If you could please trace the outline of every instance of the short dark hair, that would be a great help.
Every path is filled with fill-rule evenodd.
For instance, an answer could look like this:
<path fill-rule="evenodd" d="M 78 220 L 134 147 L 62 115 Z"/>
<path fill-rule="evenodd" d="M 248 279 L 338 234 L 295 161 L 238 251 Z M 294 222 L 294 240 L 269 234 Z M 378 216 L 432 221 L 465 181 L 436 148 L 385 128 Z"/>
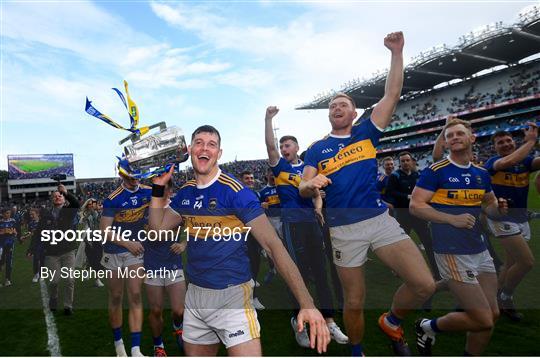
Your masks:
<path fill-rule="evenodd" d="M 280 145 L 281 144 L 288 140 L 292 140 L 293 141 L 297 144 L 298 144 L 298 142 L 297 138 L 291 135 L 286 135 L 282 137 L 281 137 L 279 141 Z"/>
<path fill-rule="evenodd" d="M 245 170 L 240 173 L 240 177 L 243 178 L 244 175 L 253 175 L 254 173 L 250 170 Z"/>
<path fill-rule="evenodd" d="M 191 141 L 193 141 L 194 137 L 199 134 L 202 133 L 209 133 L 217 135 L 218 139 L 218 143 L 220 146 L 221 142 L 221 137 L 219 131 L 214 127 L 210 125 L 203 125 L 199 127 L 193 132 L 191 137 Z"/>
<path fill-rule="evenodd" d="M 382 158 L 381 163 L 385 163 L 387 161 L 392 161 L 392 162 L 394 161 L 393 157 L 389 156 L 385 156 L 387 157 Z"/>
<path fill-rule="evenodd" d="M 506 131 L 501 130 L 496 132 L 492 135 L 492 136 L 490 140 L 494 144 L 496 139 L 501 137 L 505 137 L 508 136 L 512 138 L 513 138 L 512 134 L 511 133 Z"/>
<path fill-rule="evenodd" d="M 332 97 L 329 103 L 329 105 L 336 99 L 341 97 L 349 100 L 353 106 L 354 109 L 356 109 L 356 104 L 353 98 L 347 94 L 343 92 L 338 92 Z"/>
<path fill-rule="evenodd" d="M 410 152 L 406 151 L 403 151 L 398 154 L 398 158 L 399 158 L 403 156 L 408 155 L 411 159 L 412 160 L 414 161 L 415 160 L 413 156 Z"/>

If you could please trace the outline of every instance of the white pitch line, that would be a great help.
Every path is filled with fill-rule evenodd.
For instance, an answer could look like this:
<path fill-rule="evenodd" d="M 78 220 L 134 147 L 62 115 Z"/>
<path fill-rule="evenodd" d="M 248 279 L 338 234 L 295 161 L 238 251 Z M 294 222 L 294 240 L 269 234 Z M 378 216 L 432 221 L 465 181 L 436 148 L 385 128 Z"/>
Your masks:
<path fill-rule="evenodd" d="M 46 285 L 44 281 L 40 279 L 40 288 L 43 308 L 43 312 L 45 317 L 45 321 L 47 329 L 48 341 L 48 346 L 47 348 L 51 355 L 56 357 L 61 356 L 60 344 L 55 321 L 54 317 L 52 313 L 49 308 L 49 297 Z"/>

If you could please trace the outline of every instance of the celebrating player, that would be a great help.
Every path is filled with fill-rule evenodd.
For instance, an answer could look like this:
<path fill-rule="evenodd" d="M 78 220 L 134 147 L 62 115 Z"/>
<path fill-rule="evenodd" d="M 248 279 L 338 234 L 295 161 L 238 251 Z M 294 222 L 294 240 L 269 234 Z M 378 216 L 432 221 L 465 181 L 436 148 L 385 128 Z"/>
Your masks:
<path fill-rule="evenodd" d="M 139 231 L 143 230 L 146 223 L 147 208 L 149 204 L 151 192 L 150 188 L 140 185 L 138 180 L 130 176 L 126 169 L 127 164 L 126 160 L 121 160 L 118 165 L 119 172 L 122 179 L 122 185 L 111 193 L 104 202 L 100 228 L 103 231 L 113 226 L 125 231 L 130 230 L 132 235 L 129 241 L 123 241 L 109 230 L 103 250 L 102 265 L 111 272 L 112 277 L 108 279 L 108 301 L 109 321 L 112 328 L 115 348 L 117 356 L 127 356 L 122 337 L 122 306 L 125 280 L 127 283 L 127 287 L 129 307 L 129 323 L 131 334 L 131 356 L 142 356 L 140 349 L 142 330 L 143 316 L 142 295 L 141 291 L 144 278 L 137 275 L 131 275 L 127 279 L 120 276 L 121 270 L 126 269 L 130 272 L 136 272 L 143 267 L 143 255 L 144 249 L 141 242 L 137 241 Z"/>
<path fill-rule="evenodd" d="M 297 268 L 292 261 L 265 215 L 254 193 L 229 174 L 222 173 L 217 163 L 222 154 L 220 134 L 214 127 L 206 125 L 196 129 L 192 135 L 189 150 L 196 179 L 185 182 L 167 208 L 163 195 L 163 185 L 171 178 L 173 169 L 160 177 L 154 178 L 149 223 L 152 229 L 168 230 L 177 227 L 184 218 L 188 239 L 186 272 L 190 280 L 186 295 L 184 319 L 184 348 L 187 355 L 217 355 L 220 340 L 228 350 L 229 355 L 261 355 L 260 330 L 256 312 L 252 304 L 252 290 L 253 284 L 246 248 L 246 236 L 249 231 L 273 259 L 279 272 L 296 297 L 302 308 L 298 315 L 298 330 L 303 331 L 306 321 L 310 328 L 310 344 L 320 352 L 325 351 L 329 340 L 329 333 L 321 314 L 317 311 Z"/>
<path fill-rule="evenodd" d="M 497 200 L 492 190 L 489 173 L 483 168 L 471 163 L 470 151 L 475 138 L 471 131 L 470 122 L 452 118 L 445 127 L 444 136 L 450 152 L 448 159 L 437 162 L 424 170 L 413 192 L 410 207 L 413 214 L 432 223 L 433 247 L 438 268 L 442 278 L 448 280 L 448 287 L 457 299 L 464 312 L 452 312 L 444 316 L 433 319 L 419 319 L 416 323 L 417 347 L 420 354 L 430 356 L 436 332 L 468 331 L 464 355 L 480 355 L 488 344 L 499 313 L 496 300 L 497 278 L 493 260 L 488 251 L 480 226 L 479 215 L 483 209 L 488 216 L 499 216 L 506 211 L 506 201 L 502 199 Z"/>
<path fill-rule="evenodd" d="M 363 310 L 365 291 L 363 266 L 367 259 L 367 252 L 370 247 L 384 263 L 397 273 L 406 282 L 396 291 L 390 311 L 379 317 L 379 326 L 390 339 L 395 355 L 410 355 L 410 350 L 404 338 L 401 323 L 407 312 L 423 303 L 433 293 L 435 286 L 429 270 L 416 245 L 405 233 L 394 218 L 389 215 L 387 206 L 382 202 L 377 187 L 377 172 L 376 147 L 384 129 L 388 126 L 400 97 L 403 80 L 403 53 L 404 37 L 400 31 L 386 36 L 383 43 L 391 52 L 391 65 L 387 79 L 384 96 L 373 109 L 371 117 L 352 126 L 357 115 L 353 99 L 345 94 L 337 94 L 329 103 L 329 114 L 332 130 L 328 136 L 316 142 L 307 150 L 303 177 L 299 192 L 306 197 L 314 197 L 322 187 L 326 193 L 328 223 L 332 239 L 334 259 L 344 291 L 344 317 L 346 329 L 351 342 L 353 355 L 362 355 L 363 349 L 361 343 L 364 331 Z"/>
<path fill-rule="evenodd" d="M 326 269 L 327 265 L 324 253 L 324 240 L 321 228 L 317 223 L 317 216 L 322 220 L 322 197 L 318 194 L 314 201 L 301 197 L 298 188 L 304 166 L 298 155 L 299 147 L 297 140 L 294 136 L 285 136 L 280 139 L 279 152 L 275 144 L 275 139 L 272 127 L 272 120 L 279 111 L 277 107 L 271 106 L 266 109 L 265 124 L 265 140 L 270 166 L 274 175 L 278 194 L 282 207 L 283 239 L 291 256 L 299 268 L 306 282 L 311 272 L 314 277 L 314 281 L 321 311 L 326 320 L 332 338 L 339 344 L 347 344 L 349 340 L 334 321 L 335 312 Z M 295 332 L 295 339 L 300 346 L 307 348 L 310 344 L 306 332 Z M 295 324 L 296 309 L 290 321 L 294 330 Z M 296 301 L 292 303 L 296 306 Z"/>
<path fill-rule="evenodd" d="M 485 167 L 490 173 L 494 192 L 497 197 L 506 199 L 510 207 L 508 215 L 496 220 L 487 218 L 488 226 L 495 237 L 499 238 L 505 253 L 505 261 L 499 276 L 499 286 L 500 290 L 498 298 L 501 311 L 514 321 L 522 320 L 522 315 L 516 311 L 513 300 L 513 292 L 524 277 L 534 267 L 534 257 L 527 243 L 531 236 L 527 212 L 527 202 L 529 187 L 529 173 L 540 169 L 540 157 L 535 158 L 529 154 L 535 146 L 538 138 L 538 129 L 534 123 L 529 123 L 529 128 L 525 130 L 524 143 L 516 150 L 516 145 L 511 133 L 503 131 L 496 132 L 492 137 L 492 141 L 497 154 L 486 162 Z"/>

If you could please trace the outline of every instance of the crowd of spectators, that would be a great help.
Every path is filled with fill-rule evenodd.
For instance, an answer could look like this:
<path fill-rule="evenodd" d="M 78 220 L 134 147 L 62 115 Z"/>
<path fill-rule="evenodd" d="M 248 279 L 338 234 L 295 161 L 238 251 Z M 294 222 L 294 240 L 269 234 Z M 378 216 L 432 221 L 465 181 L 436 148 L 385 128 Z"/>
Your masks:
<path fill-rule="evenodd" d="M 471 80 L 462 85 L 457 85 L 456 89 L 443 91 L 444 96 L 436 92 L 430 95 L 425 96 L 418 100 L 406 101 L 397 106 L 390 129 L 410 126 L 418 122 L 429 120 L 437 117 L 503 102 L 512 99 L 521 98 L 539 93 L 540 73 L 540 68 L 536 67 L 493 74 L 494 78 L 488 79 Z"/>

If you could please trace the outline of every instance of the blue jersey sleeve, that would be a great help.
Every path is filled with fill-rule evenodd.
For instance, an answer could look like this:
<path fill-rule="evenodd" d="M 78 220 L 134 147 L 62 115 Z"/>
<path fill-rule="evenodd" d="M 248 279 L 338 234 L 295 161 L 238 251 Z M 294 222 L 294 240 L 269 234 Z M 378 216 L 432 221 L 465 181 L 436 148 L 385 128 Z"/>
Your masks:
<path fill-rule="evenodd" d="M 529 156 L 524 159 L 523 163 L 527 169 L 528 171 L 532 171 L 532 164 L 534 160 L 534 158 L 533 156 Z"/>
<path fill-rule="evenodd" d="M 181 197 L 185 197 L 180 190 L 172 199 L 170 203 L 169 202 L 169 207 L 177 213 L 180 214 L 180 209 Z"/>
<path fill-rule="evenodd" d="M 245 224 L 256 218 L 264 213 L 260 203 L 253 191 L 247 188 L 243 188 L 243 189 L 236 193 L 233 202 L 233 206 L 236 212 L 236 216 Z"/>
<path fill-rule="evenodd" d="M 491 175 L 495 174 L 494 165 L 494 164 L 499 157 L 497 156 L 498 157 L 494 157 L 490 158 L 485 162 L 484 167 Z"/>
<path fill-rule="evenodd" d="M 277 177 L 282 170 L 283 172 L 284 167 L 287 163 L 281 156 L 277 164 L 273 167 L 271 167 L 273 174 Z"/>
<path fill-rule="evenodd" d="M 488 172 L 485 172 L 484 177 L 485 188 L 485 192 L 488 193 L 493 191 L 491 183 L 491 177 Z"/>
<path fill-rule="evenodd" d="M 373 146 L 377 146 L 381 137 L 383 133 L 383 130 L 381 130 L 377 127 L 375 125 L 372 121 L 371 117 L 361 121 L 353 125 L 352 130 L 352 136 L 353 138 L 361 134 L 366 135 L 372 141 Z"/>
<path fill-rule="evenodd" d="M 438 179 L 436 174 L 431 168 L 427 167 L 422 172 L 416 185 L 417 186 L 423 189 L 425 189 L 434 192 L 438 189 Z"/>
<path fill-rule="evenodd" d="M 103 211 L 102 216 L 107 217 L 114 217 L 116 213 L 117 209 L 115 206 L 116 206 L 113 201 L 113 200 L 107 198 L 103 203 Z"/>
<path fill-rule="evenodd" d="M 304 159 L 305 166 L 310 166 L 316 169 L 318 168 L 318 159 L 316 156 L 316 152 L 314 148 L 313 147 L 315 146 L 313 146 L 307 149 Z"/>

